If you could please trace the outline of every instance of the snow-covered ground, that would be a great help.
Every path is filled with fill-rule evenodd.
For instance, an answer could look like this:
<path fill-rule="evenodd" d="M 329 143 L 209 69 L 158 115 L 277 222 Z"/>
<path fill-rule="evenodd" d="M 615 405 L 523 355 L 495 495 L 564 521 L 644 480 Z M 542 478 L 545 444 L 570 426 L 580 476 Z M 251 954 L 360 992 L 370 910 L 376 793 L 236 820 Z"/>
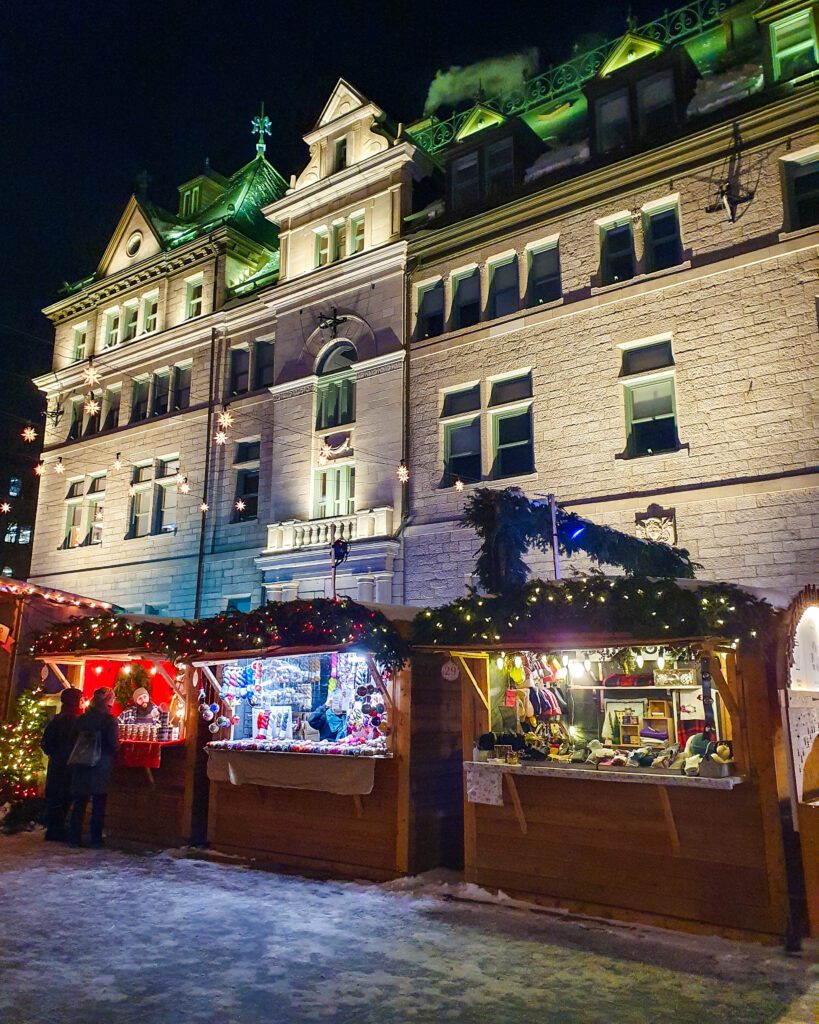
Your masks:
<path fill-rule="evenodd" d="M 819 1019 L 819 975 L 808 954 L 793 959 L 778 950 L 615 925 L 447 897 L 482 896 L 441 876 L 382 885 L 310 881 L 167 854 L 136 854 L 56 848 L 34 833 L 0 838 L 0 1024 L 206 1024 L 308 1024 L 438 1024 L 661 1024 L 816 1024 Z"/>

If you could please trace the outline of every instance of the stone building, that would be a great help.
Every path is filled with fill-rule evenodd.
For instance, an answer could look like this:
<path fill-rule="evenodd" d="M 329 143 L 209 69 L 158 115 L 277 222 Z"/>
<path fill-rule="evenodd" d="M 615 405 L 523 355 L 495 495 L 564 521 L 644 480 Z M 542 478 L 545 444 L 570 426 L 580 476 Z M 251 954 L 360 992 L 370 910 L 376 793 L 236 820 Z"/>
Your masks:
<path fill-rule="evenodd" d="M 411 518 L 405 537 L 408 602 L 445 601 L 463 592 L 474 563 L 475 538 L 456 526 L 462 503 L 476 484 L 518 485 L 531 494 L 554 493 L 567 506 L 604 524 L 681 544 L 703 565 L 700 576 L 768 586 L 814 581 L 819 566 L 817 256 L 819 241 L 819 116 L 815 2 L 713 5 L 668 15 L 527 84 L 524 96 L 487 98 L 470 109 L 408 129 L 438 153 L 447 173 L 443 199 L 420 216 L 409 247 L 413 333 L 409 349 Z M 531 563 L 547 577 L 552 567 L 533 556 Z"/>
<path fill-rule="evenodd" d="M 521 83 L 507 95 L 469 97 L 403 128 L 342 79 L 306 139 L 310 157 L 289 185 L 265 159 L 268 120 L 259 116 L 256 158 L 227 179 L 208 167 L 182 186 L 174 214 L 134 196 L 96 270 L 45 311 L 55 326 L 54 370 L 37 380 L 49 402 L 31 580 L 145 612 L 191 615 L 328 592 L 331 541 L 351 541 L 349 556 L 337 569 L 337 590 L 370 601 L 420 603 L 451 599 L 470 582 L 476 541 L 456 524 L 465 498 L 476 484 L 519 485 L 531 494 L 555 492 L 562 503 L 605 524 L 687 546 L 707 576 L 769 586 L 814 580 L 819 560 L 817 493 L 817 249 L 819 241 L 819 94 L 816 0 L 769 4 L 700 0 Z"/>

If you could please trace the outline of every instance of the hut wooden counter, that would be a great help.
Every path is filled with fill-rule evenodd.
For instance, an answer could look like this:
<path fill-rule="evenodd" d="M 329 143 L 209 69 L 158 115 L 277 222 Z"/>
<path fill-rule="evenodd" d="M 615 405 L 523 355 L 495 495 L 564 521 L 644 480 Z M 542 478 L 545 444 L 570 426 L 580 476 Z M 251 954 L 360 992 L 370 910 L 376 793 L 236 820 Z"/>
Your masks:
<path fill-rule="evenodd" d="M 651 632 L 639 614 L 632 634 L 612 615 L 616 629 L 593 631 L 601 619 L 590 603 L 631 597 L 635 583 L 591 580 L 527 588 L 519 602 L 474 598 L 424 613 L 415 643 L 434 637 L 437 658 L 425 643 L 426 670 L 459 681 L 464 780 L 464 880 L 522 899 L 578 912 L 681 929 L 777 942 L 789 933 L 789 893 L 775 755 L 781 739 L 774 659 L 736 639 Z M 526 610 L 539 602 L 564 602 L 564 613 L 551 620 Z M 724 623 L 733 611 L 734 590 L 726 590 Z M 588 609 L 589 622 L 584 624 L 571 602 Z"/>

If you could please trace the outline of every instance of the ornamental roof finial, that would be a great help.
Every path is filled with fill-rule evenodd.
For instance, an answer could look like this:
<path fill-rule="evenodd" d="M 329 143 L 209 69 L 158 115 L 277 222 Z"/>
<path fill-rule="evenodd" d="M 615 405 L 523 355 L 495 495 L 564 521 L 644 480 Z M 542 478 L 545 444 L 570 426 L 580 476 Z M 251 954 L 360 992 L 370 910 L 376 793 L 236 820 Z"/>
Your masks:
<path fill-rule="evenodd" d="M 271 134 L 271 121 L 264 113 L 264 103 L 262 103 L 259 114 L 252 119 L 252 130 L 257 136 L 256 150 L 258 155 L 264 155 L 266 148 L 264 136 Z"/>

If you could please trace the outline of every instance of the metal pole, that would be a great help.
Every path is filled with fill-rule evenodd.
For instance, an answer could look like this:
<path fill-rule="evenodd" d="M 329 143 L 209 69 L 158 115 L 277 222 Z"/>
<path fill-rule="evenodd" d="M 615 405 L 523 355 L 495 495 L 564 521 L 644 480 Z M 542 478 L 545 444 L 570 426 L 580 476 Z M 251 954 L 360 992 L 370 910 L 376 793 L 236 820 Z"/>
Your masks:
<path fill-rule="evenodd" d="M 556 506 L 556 497 L 553 492 L 547 495 L 550 508 L 552 536 L 551 539 L 554 567 L 555 577 L 556 581 L 561 579 L 561 570 L 557 529 Z"/>

